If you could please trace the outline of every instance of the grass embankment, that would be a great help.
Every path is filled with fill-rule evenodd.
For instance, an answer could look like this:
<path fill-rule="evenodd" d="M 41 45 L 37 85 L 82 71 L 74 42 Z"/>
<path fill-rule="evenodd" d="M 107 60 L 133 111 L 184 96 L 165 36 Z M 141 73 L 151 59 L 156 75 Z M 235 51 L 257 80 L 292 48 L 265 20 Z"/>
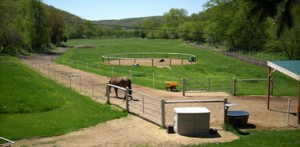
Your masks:
<path fill-rule="evenodd" d="M 240 79 L 243 78 L 249 79 L 250 78 L 258 79 L 263 78 L 267 78 L 267 69 L 249 64 L 211 51 L 199 49 L 179 40 L 158 40 L 136 39 L 111 39 L 69 40 L 66 45 L 71 46 L 87 44 L 96 47 L 94 48 L 69 49 L 64 55 L 60 56 L 57 62 L 71 66 L 71 67 L 107 76 L 120 75 L 127 76 L 131 75 L 134 83 L 150 87 L 156 86 L 154 88 L 163 89 L 164 87 L 164 81 L 176 81 L 181 82 L 183 77 L 184 78 L 192 79 L 189 83 L 188 87 L 195 86 L 198 90 L 200 86 L 203 89 L 209 89 L 213 91 L 224 91 L 231 92 L 232 80 L 233 76 Z M 102 55 L 121 53 L 135 53 L 137 52 L 172 52 L 193 54 L 197 56 L 197 64 L 181 66 L 172 66 L 171 69 L 165 68 L 150 67 L 116 66 L 106 65 L 102 63 Z M 287 96 L 292 96 L 297 95 L 297 82 L 290 78 L 277 72 L 273 75 L 274 81 L 274 95 Z M 267 95 L 267 81 L 263 82 L 243 82 L 237 83 L 237 95 Z M 194 80 L 193 78 L 202 78 L 202 80 Z M 217 89 L 223 86 L 226 88 Z M 153 76 L 155 80 L 153 82 Z"/>
<path fill-rule="evenodd" d="M 299 137 L 300 139 L 300 131 L 299 129 L 297 130 L 268 130 L 252 131 L 251 130 L 250 135 L 240 136 L 240 139 L 232 142 L 224 143 L 216 143 L 196 145 L 192 145 L 191 147 L 195 147 L 199 146 L 204 147 L 242 147 L 240 146 L 247 147 L 251 147 L 256 146 L 263 147 L 267 146 L 280 147 L 298 147 L 300 144 Z"/>
<path fill-rule="evenodd" d="M 73 90 L 44 77 L 43 77 L 34 71 L 25 66 L 16 58 L 3 55 L 0 55 L 0 87 L 1 91 L 0 96 L 0 136 L 14 140 L 25 138 L 50 136 L 62 134 L 80 129 L 113 119 L 127 116 L 127 113 L 111 109 L 109 105 L 100 104 L 93 101 L 88 97 L 79 94 Z"/>

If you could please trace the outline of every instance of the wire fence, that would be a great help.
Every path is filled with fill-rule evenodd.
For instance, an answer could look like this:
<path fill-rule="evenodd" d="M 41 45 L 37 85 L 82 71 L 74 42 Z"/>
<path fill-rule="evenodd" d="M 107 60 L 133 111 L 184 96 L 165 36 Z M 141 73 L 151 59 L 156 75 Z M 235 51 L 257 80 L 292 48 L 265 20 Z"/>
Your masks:
<path fill-rule="evenodd" d="M 255 65 L 262 67 L 267 67 L 267 61 L 270 60 L 278 59 L 274 57 L 273 56 L 267 57 L 261 57 L 253 56 L 253 54 L 249 53 L 248 55 L 246 54 L 240 54 L 237 50 L 236 52 L 230 51 L 226 49 L 216 49 L 216 48 L 203 45 L 194 45 L 197 47 L 204 49 L 209 50 L 220 53 L 224 55 L 229 56 L 236 59 L 249 63 Z"/>
<path fill-rule="evenodd" d="M 146 84 L 146 86 L 151 87 L 155 89 L 164 89 L 165 87 L 165 81 L 176 81 L 180 82 L 182 78 L 174 78 L 157 74 L 156 72 L 152 70 L 140 69 L 136 67 L 132 66 L 131 68 L 123 68 L 119 66 L 109 66 L 105 65 L 86 62 L 78 61 L 67 60 L 63 60 L 62 63 L 71 67 L 75 68 L 94 73 L 110 77 L 117 76 L 127 76 L 137 82 L 142 82 Z"/>
<path fill-rule="evenodd" d="M 233 95 L 241 95 L 245 94 L 248 95 L 250 94 L 261 95 L 265 94 L 265 82 L 257 79 L 258 78 L 252 78 L 246 81 L 245 80 L 234 78 L 230 77 L 226 78 L 189 78 L 191 77 L 176 78 L 168 76 L 161 75 L 152 70 L 148 70 L 143 68 L 139 68 L 134 66 L 109 66 L 98 63 L 93 63 L 76 60 L 61 60 L 60 62 L 71 67 L 85 71 L 109 77 L 118 76 L 127 76 L 131 78 L 135 83 L 143 83 L 144 86 L 150 87 L 156 89 L 166 89 L 168 85 L 166 84 L 169 82 L 177 82 L 178 86 L 176 87 L 176 91 L 182 91 L 183 95 L 186 93 L 217 92 L 225 92 L 230 93 Z M 94 96 L 98 97 L 105 92 L 105 86 L 97 80 L 90 77 L 82 77 L 80 74 L 61 71 L 50 66 L 50 64 L 47 65 L 36 62 L 31 61 L 30 65 L 35 68 L 40 70 L 41 72 L 48 73 L 54 79 L 58 79 L 61 83 L 70 87 L 78 89 L 81 93 L 82 89 L 91 89 L 84 92 L 88 92 L 90 96 Z M 52 56 L 51 58 L 52 62 L 53 60 Z M 89 84 L 82 84 L 87 83 Z"/>
<path fill-rule="evenodd" d="M 28 65 L 37 71 L 42 73 L 52 79 L 62 84 L 67 87 L 74 89 L 78 91 L 94 98 L 96 98 L 99 100 L 105 100 L 105 97 L 102 96 L 105 94 L 105 83 L 104 83 L 97 78 L 95 77 L 91 77 L 81 76 L 80 74 L 73 72 L 66 72 L 65 70 L 61 70 L 55 66 L 51 66 L 51 64 L 46 64 L 42 62 L 32 61 L 28 60 L 24 60 L 27 65 Z"/>
<path fill-rule="evenodd" d="M 184 78 L 182 84 L 183 82 L 183 96 L 185 96 L 185 93 L 190 92 L 228 92 L 228 93 L 232 92 L 232 79 L 228 78 Z"/>

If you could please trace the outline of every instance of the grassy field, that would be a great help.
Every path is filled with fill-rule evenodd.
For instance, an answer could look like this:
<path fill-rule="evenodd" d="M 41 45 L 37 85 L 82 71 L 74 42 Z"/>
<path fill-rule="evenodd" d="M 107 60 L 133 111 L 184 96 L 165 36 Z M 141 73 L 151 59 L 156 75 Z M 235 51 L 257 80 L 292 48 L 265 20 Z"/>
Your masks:
<path fill-rule="evenodd" d="M 224 91 L 231 92 L 232 79 L 234 76 L 239 79 L 244 78 L 267 78 L 267 69 L 259 67 L 213 52 L 206 50 L 202 50 L 185 43 L 180 40 L 157 40 L 139 39 L 135 38 L 133 39 L 101 39 L 79 40 L 69 40 L 66 45 L 72 46 L 81 45 L 88 45 L 95 46 L 95 48 L 89 48 L 71 49 L 57 59 L 57 62 L 68 65 L 72 67 L 107 76 L 117 76 L 115 75 L 131 76 L 134 83 L 150 87 L 154 87 L 163 90 L 165 81 L 177 81 L 181 83 L 182 78 L 192 79 L 196 84 L 194 85 L 201 85 L 202 87 L 206 87 L 208 79 L 212 83 L 216 84 L 211 86 L 217 88 L 210 91 Z M 192 54 L 197 55 L 197 64 L 181 66 L 172 66 L 171 69 L 165 68 L 150 67 L 116 66 L 106 65 L 102 63 L 102 55 L 121 53 L 134 53 L 136 52 L 172 52 Z M 297 82 L 294 80 L 279 73 L 274 73 L 274 95 L 292 96 L 297 95 Z M 237 95 L 267 95 L 267 81 L 263 82 L 241 82 L 237 84 Z M 219 84 L 225 85 L 228 88 L 218 90 Z M 182 90 L 180 86 L 178 90 Z"/>
<path fill-rule="evenodd" d="M 65 87 L 62 85 L 43 77 L 34 71 L 26 67 L 16 58 L 3 55 L 0 54 L 0 87 L 1 91 L 0 96 L 0 136 L 14 140 L 23 138 L 40 137 L 58 135 L 77 130 L 103 122 L 114 119 L 127 116 L 127 112 L 121 112 L 113 109 L 108 105 L 99 104 L 93 101 L 88 97 L 79 94 L 73 90 Z"/>
<path fill-rule="evenodd" d="M 282 147 L 298 147 L 300 144 L 299 137 L 300 139 L 300 131 L 299 129 L 297 130 L 272 130 L 264 131 L 266 130 L 256 131 L 251 131 L 249 135 L 240 136 L 240 139 L 232 142 L 224 143 L 216 143 L 200 145 L 193 145 L 189 147 L 199 147 L 197 146 L 206 147 L 242 147 L 240 146 L 247 147 L 251 147 L 256 146 L 263 147 L 267 146 Z"/>

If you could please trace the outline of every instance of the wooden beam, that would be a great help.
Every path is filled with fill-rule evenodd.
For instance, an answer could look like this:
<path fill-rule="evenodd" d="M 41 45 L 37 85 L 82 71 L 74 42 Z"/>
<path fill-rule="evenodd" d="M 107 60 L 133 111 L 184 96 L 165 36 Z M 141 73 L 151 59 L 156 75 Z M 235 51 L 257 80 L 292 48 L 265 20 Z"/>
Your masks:
<path fill-rule="evenodd" d="M 270 101 L 271 87 L 271 83 L 272 73 L 272 69 L 270 66 L 268 69 L 268 94 L 267 95 L 268 99 L 267 104 L 267 108 L 269 111 L 270 107 Z"/>
<path fill-rule="evenodd" d="M 298 97 L 298 110 L 297 114 L 298 120 L 298 124 L 300 124 L 300 82 L 299 80 L 299 85 L 298 94 L 299 92 Z"/>

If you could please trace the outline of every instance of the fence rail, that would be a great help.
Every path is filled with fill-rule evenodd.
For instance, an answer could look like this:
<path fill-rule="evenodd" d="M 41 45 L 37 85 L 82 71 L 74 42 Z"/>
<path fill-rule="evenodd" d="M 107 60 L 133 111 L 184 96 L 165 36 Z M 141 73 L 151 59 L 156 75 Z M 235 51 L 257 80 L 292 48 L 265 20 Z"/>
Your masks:
<path fill-rule="evenodd" d="M 128 112 L 136 114 L 157 124 L 164 128 L 166 127 L 166 105 L 170 104 L 174 104 L 195 103 L 224 103 L 224 122 L 225 124 L 228 107 L 225 105 L 228 103 L 228 99 L 224 97 L 224 100 L 215 99 L 217 100 L 167 100 L 155 97 L 136 91 L 131 91 L 136 94 L 130 96 L 135 99 L 130 101 L 129 96 L 129 90 L 131 89 L 120 87 L 115 85 L 109 84 L 107 84 L 107 102 L 110 102 L 109 90 L 109 87 L 119 88 L 121 90 L 126 91 L 126 97 L 125 95 L 126 105 L 126 109 Z"/>
<path fill-rule="evenodd" d="M 125 109 L 129 112 L 134 113 L 157 124 L 162 124 L 162 120 L 161 117 L 163 112 L 161 108 L 161 102 L 163 99 L 151 96 L 144 93 L 126 88 L 125 88 L 111 84 L 107 84 L 106 93 L 107 99 L 107 103 L 110 103 L 110 95 L 109 88 L 112 87 L 117 88 L 121 90 L 125 91 L 126 108 Z M 135 94 L 130 95 L 129 96 L 129 91 L 133 91 L 131 92 Z M 131 99 L 128 97 L 131 96 Z"/>

